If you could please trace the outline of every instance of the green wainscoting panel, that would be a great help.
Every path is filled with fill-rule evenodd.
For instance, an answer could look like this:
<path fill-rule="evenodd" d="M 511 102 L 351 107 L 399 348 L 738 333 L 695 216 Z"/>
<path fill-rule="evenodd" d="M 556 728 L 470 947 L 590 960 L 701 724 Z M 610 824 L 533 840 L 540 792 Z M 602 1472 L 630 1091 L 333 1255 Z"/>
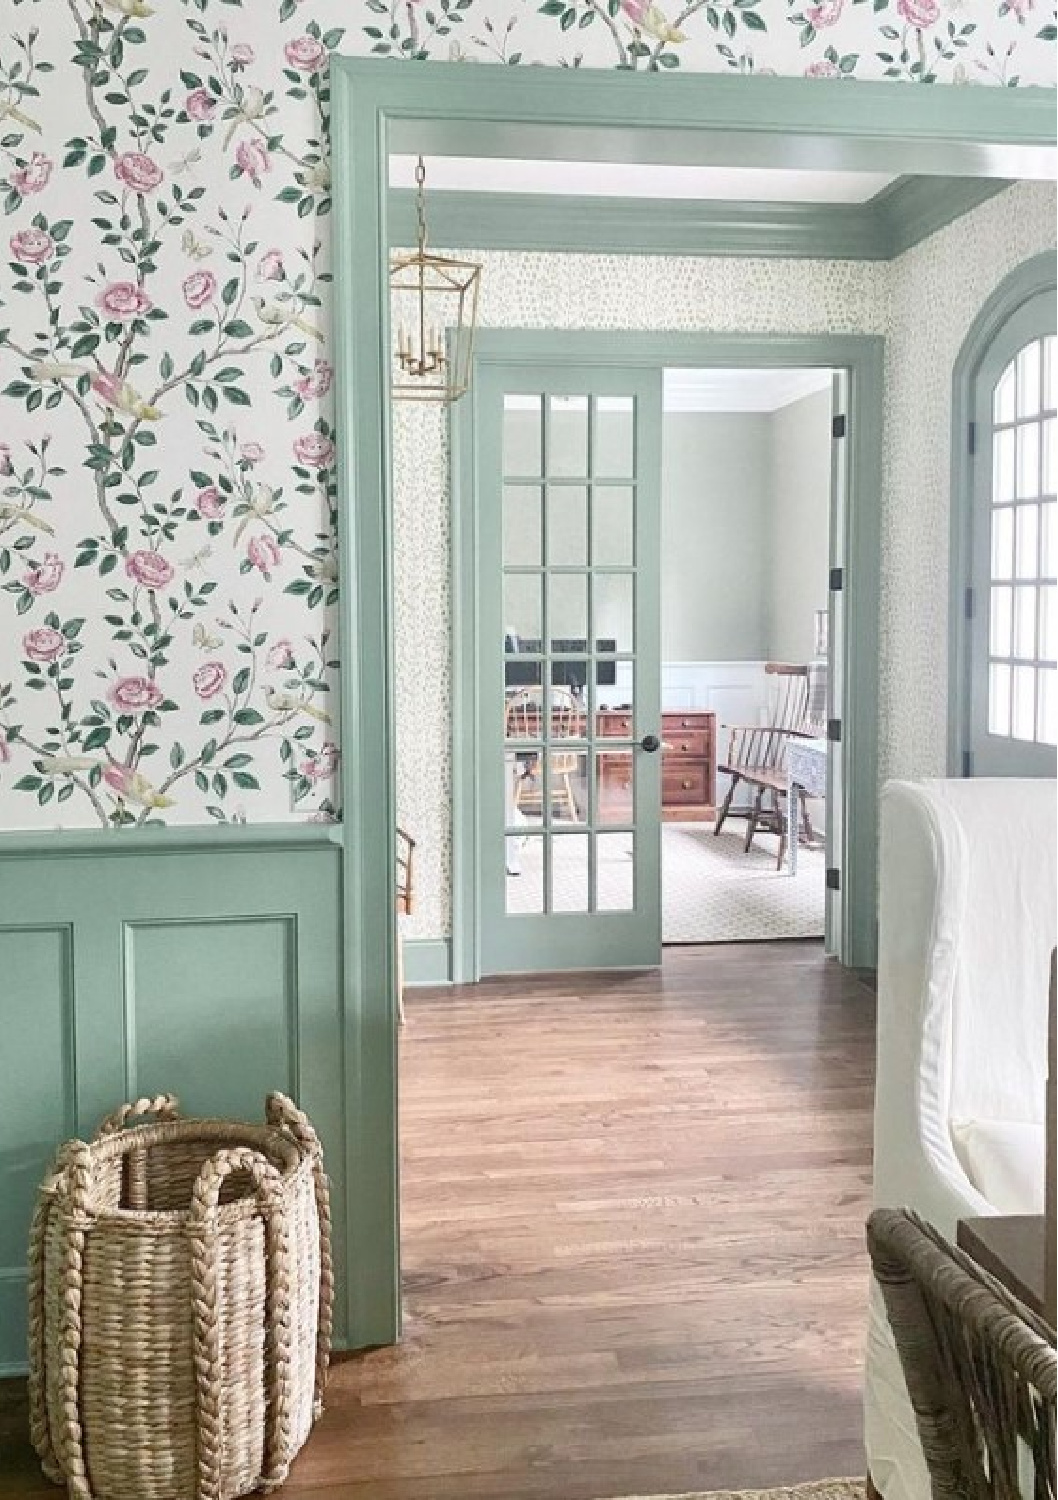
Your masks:
<path fill-rule="evenodd" d="M 452 983 L 452 968 L 451 941 L 446 939 L 405 940 L 403 947 L 404 969 L 405 987 L 444 985 Z"/>
<path fill-rule="evenodd" d="M 25 1363 L 25 1244 L 36 1186 L 57 1145 L 73 1134 L 89 1136 L 102 1116 L 127 1098 L 172 1090 L 188 1113 L 259 1119 L 269 1090 L 288 1091 L 309 1112 L 321 1134 L 333 1187 L 339 1288 L 346 1287 L 346 1103 L 343 1085 L 342 847 L 333 830 L 319 828 L 278 839 L 217 830 L 207 839 L 176 830 L 100 835 L 55 834 L 0 838 L 0 1036 L 0 1202 L 0 1373 L 17 1372 Z M 343 1294 L 336 1307 L 339 1344 L 349 1343 L 350 1323 Z"/>

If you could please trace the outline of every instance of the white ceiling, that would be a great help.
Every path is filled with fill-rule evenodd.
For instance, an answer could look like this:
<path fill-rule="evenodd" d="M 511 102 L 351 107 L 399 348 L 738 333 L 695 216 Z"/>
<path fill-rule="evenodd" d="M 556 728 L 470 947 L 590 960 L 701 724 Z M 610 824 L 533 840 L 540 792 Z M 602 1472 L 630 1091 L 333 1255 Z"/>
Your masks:
<path fill-rule="evenodd" d="M 875 195 L 894 180 L 891 176 L 872 173 L 780 171 L 720 167 L 454 157 L 428 157 L 425 162 L 427 191 L 463 191 L 563 194 L 611 197 L 826 203 L 862 203 Z M 394 155 L 390 159 L 390 187 L 405 188 L 414 187 L 415 157 Z"/>
<path fill-rule="evenodd" d="M 664 371 L 664 411 L 669 412 L 708 412 L 727 413 L 776 411 L 807 395 L 830 388 L 832 378 L 830 370 L 806 369 L 678 369 Z"/>

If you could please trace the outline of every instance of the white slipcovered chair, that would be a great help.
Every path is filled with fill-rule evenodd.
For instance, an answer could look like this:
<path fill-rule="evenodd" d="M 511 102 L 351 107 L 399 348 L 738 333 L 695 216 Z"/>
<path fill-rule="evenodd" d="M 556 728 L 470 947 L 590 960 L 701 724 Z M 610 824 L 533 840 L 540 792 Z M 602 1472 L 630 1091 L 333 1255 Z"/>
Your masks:
<path fill-rule="evenodd" d="M 876 1207 L 910 1206 L 953 1241 L 958 1219 L 979 1214 L 1042 1212 L 1044 1188 L 1046 1052 L 1049 966 L 1056 928 L 1056 788 L 1051 781 L 984 780 L 891 782 L 882 793 L 877 1068 L 873 1198 Z M 931 1491 L 900 1366 L 877 1288 L 872 1285 L 865 1390 L 865 1430 L 870 1477 L 884 1500 L 929 1500 Z"/>

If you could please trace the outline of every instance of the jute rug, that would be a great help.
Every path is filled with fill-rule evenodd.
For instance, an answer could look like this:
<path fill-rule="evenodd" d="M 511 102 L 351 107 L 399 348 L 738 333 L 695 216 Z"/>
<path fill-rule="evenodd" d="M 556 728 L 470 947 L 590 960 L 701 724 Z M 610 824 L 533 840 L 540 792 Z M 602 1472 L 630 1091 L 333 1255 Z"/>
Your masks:
<path fill-rule="evenodd" d="M 840 1479 L 821 1481 L 797 1486 L 748 1491 L 697 1492 L 678 1496 L 653 1497 L 653 1500 L 865 1500 L 865 1486 L 862 1480 Z M 628 1500 L 650 1500 L 650 1497 L 628 1497 Z"/>

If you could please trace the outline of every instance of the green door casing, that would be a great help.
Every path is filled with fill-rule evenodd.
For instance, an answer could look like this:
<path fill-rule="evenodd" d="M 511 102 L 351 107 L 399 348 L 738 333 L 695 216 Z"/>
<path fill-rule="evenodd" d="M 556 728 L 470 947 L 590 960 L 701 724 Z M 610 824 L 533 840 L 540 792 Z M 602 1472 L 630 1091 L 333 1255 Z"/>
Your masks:
<path fill-rule="evenodd" d="M 659 526 L 662 386 L 660 370 L 534 365 L 485 367 L 476 387 L 475 495 L 477 504 L 479 957 L 480 974 L 655 965 L 660 962 L 660 653 Z"/>

